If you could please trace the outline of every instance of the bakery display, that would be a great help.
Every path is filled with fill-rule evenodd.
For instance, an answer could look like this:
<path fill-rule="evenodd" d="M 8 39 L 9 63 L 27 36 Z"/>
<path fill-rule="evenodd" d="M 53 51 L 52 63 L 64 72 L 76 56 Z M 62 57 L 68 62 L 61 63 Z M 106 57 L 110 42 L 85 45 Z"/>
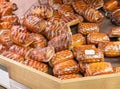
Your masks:
<path fill-rule="evenodd" d="M 0 54 L 10 59 L 23 64 L 27 66 L 43 72 L 54 76 L 62 80 L 70 79 L 75 78 L 80 78 L 89 76 L 93 76 L 105 74 L 109 74 L 119 72 L 119 68 L 112 66 L 112 63 L 105 61 L 106 57 L 120 57 L 120 41 L 119 43 L 120 38 L 119 27 L 114 27 L 111 29 L 109 29 L 109 33 L 102 33 L 100 26 L 106 15 L 111 20 L 112 24 L 120 26 L 120 11 L 119 2 L 116 0 L 102 1 L 104 0 L 58 0 L 44 0 L 46 1 L 41 0 L 40 4 L 35 4 L 30 8 L 28 10 L 22 17 L 18 17 L 14 12 L 17 8 L 17 4 L 5 0 L 1 0 L 0 3 L 0 14 L 1 12 L 0 19 Z M 117 37 L 117 40 L 111 41 L 111 37 Z"/>

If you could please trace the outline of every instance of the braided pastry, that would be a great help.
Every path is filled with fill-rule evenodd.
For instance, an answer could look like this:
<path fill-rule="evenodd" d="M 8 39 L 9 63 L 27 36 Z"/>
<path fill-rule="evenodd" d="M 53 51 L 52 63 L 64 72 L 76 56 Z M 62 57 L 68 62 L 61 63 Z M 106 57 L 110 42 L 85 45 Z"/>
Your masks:
<path fill-rule="evenodd" d="M 105 56 L 108 57 L 115 57 L 120 56 L 120 42 L 118 41 L 114 42 L 105 42 L 99 43 L 98 48 L 102 50 L 103 50 Z"/>
<path fill-rule="evenodd" d="M 83 17 L 76 14 L 71 13 L 67 15 L 62 15 L 60 19 L 61 22 L 67 24 L 68 26 L 72 26 L 77 25 L 77 24 L 82 22 L 83 21 Z"/>
<path fill-rule="evenodd" d="M 112 28 L 109 32 L 109 36 L 112 37 L 117 37 L 115 36 L 120 37 L 120 27 L 116 27 Z"/>
<path fill-rule="evenodd" d="M 70 13 L 74 13 L 73 9 L 70 5 L 66 4 L 61 4 L 63 5 L 60 5 L 59 9 L 58 7 L 58 12 L 61 14 L 65 15 L 69 15 Z"/>
<path fill-rule="evenodd" d="M 69 74 L 67 75 L 62 75 L 58 76 L 59 79 L 64 80 L 76 78 L 81 78 L 83 76 L 79 74 Z"/>
<path fill-rule="evenodd" d="M 101 8 L 102 6 L 103 8 L 104 2 L 103 0 L 82 0 L 87 4 L 93 6 L 97 9 Z"/>
<path fill-rule="evenodd" d="M 105 1 L 105 2 L 103 7 L 104 11 L 109 12 L 113 11 L 117 6 L 118 8 L 118 4 L 119 4 L 117 0 L 109 0 Z"/>
<path fill-rule="evenodd" d="M 44 33 L 48 40 L 49 38 L 49 40 L 53 39 L 53 38 L 58 36 L 62 34 L 67 32 L 70 33 L 70 28 L 64 24 L 63 23 L 59 23 L 55 24 L 56 23 L 52 24 L 51 23 L 49 24 L 48 22 L 48 24 L 44 32 Z"/>
<path fill-rule="evenodd" d="M 71 59 L 72 60 L 68 60 L 64 62 L 62 62 L 54 66 L 53 71 L 53 73 L 55 76 L 64 75 L 76 73 L 80 72 L 79 71 L 79 67 L 75 60 Z"/>
<path fill-rule="evenodd" d="M 91 48 L 96 48 L 95 45 L 81 45 L 73 47 L 72 52 L 73 50 L 74 57 L 77 57 L 77 52 L 83 48 L 89 49 L 89 48 L 93 49 Z"/>
<path fill-rule="evenodd" d="M 24 62 L 24 58 L 20 55 L 15 52 L 8 51 L 4 51 L 1 55 L 13 60 L 17 61 L 18 62 L 23 63 Z"/>
<path fill-rule="evenodd" d="M 84 11 L 85 7 L 86 9 L 87 4 L 85 2 L 81 1 L 76 1 L 72 3 L 72 5 L 75 11 L 80 15 L 82 15 Z"/>
<path fill-rule="evenodd" d="M 84 35 L 86 35 L 92 32 L 92 33 L 95 32 L 99 32 L 99 28 L 98 24 L 94 23 L 80 23 L 78 26 L 78 32 Z"/>
<path fill-rule="evenodd" d="M 23 19 L 23 20 L 22 24 L 28 28 L 28 30 L 32 31 L 33 32 L 40 33 L 45 30 L 46 26 L 46 21 L 41 18 L 35 17 L 37 16 L 29 15 L 27 17 L 26 15 Z"/>
<path fill-rule="evenodd" d="M 102 33 L 89 33 L 87 36 L 87 43 L 90 44 L 95 44 L 96 45 L 100 43 L 101 42 L 111 41 L 110 40 L 110 38 L 106 35 L 108 34 Z"/>
<path fill-rule="evenodd" d="M 62 0 L 48 0 L 49 5 L 55 10 L 57 10 L 62 3 Z"/>
<path fill-rule="evenodd" d="M 30 15 L 37 16 L 39 18 L 47 19 L 52 17 L 53 15 L 53 9 L 48 5 L 35 5 L 31 7 L 29 11 L 28 9 L 28 12 L 25 13 L 25 17 L 26 15 Z"/>
<path fill-rule="evenodd" d="M 31 43 L 31 47 L 35 48 L 38 47 L 43 48 L 47 45 L 47 41 L 43 35 L 34 33 L 31 33 L 32 36 L 34 40 L 32 44 Z"/>
<path fill-rule="evenodd" d="M 112 65 L 108 62 L 100 62 L 96 63 L 92 63 L 87 65 L 86 67 L 86 71 L 85 76 L 94 76 L 98 75 L 107 74 L 113 73 Z"/>
<path fill-rule="evenodd" d="M 22 56 L 25 57 L 25 55 L 30 49 L 30 47 L 24 47 L 17 45 L 12 45 L 9 49 L 9 51 L 17 53 Z"/>
<path fill-rule="evenodd" d="M 70 49 L 72 44 L 72 37 L 70 33 L 66 33 L 62 34 L 54 38 L 48 42 L 48 45 L 54 47 L 56 52 L 67 49 Z"/>
<path fill-rule="evenodd" d="M 9 15 L 7 16 L 3 16 L 1 19 L 2 22 L 9 22 L 15 25 L 18 24 L 18 17 L 15 15 Z"/>
<path fill-rule="evenodd" d="M 76 53 L 77 55 L 77 60 L 81 62 L 89 63 L 94 62 L 99 62 L 104 61 L 104 56 L 103 52 L 99 49 L 95 48 L 79 48 L 79 51 L 78 49 Z"/>
<path fill-rule="evenodd" d="M 97 10 L 93 7 L 92 6 L 88 6 L 84 9 L 83 14 L 83 16 L 87 21 L 95 23 L 99 23 L 99 22 L 103 21 L 104 15 L 103 17 L 102 13 Z"/>
<path fill-rule="evenodd" d="M 34 48 L 30 50 L 26 53 L 25 59 L 28 60 L 30 59 L 39 61 L 44 62 L 49 62 L 52 58 L 55 53 L 54 48 L 52 47 L 47 47 L 43 48 Z"/>
<path fill-rule="evenodd" d="M 12 27 L 12 23 L 10 22 L 1 22 L 0 25 L 0 29 L 10 29 Z"/>
<path fill-rule="evenodd" d="M 45 73 L 49 72 L 48 71 L 48 66 L 44 63 L 34 60 L 28 59 L 30 60 L 25 60 L 24 63 L 26 65 L 34 68 Z"/>
<path fill-rule="evenodd" d="M 52 67 L 60 63 L 74 58 L 72 52 L 68 50 L 62 50 L 64 51 L 57 52 L 50 61 L 49 63 L 51 67 Z"/>
<path fill-rule="evenodd" d="M 8 29 L 4 30 L 0 30 L 0 43 L 8 47 L 9 48 L 12 44 L 13 46 L 13 43 L 10 38 L 10 30 L 6 30 Z"/>
<path fill-rule="evenodd" d="M 18 26 L 20 25 L 16 26 L 13 26 L 11 29 L 10 35 L 10 39 L 15 43 L 21 46 L 27 47 L 28 46 L 33 42 L 33 38 L 29 32 L 27 31 L 26 27 L 22 26 Z"/>

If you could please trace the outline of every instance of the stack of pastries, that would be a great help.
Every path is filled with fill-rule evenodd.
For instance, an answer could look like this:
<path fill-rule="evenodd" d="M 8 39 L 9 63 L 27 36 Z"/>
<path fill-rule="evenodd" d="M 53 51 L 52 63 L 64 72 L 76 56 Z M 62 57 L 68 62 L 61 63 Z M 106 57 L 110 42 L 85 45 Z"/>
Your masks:
<path fill-rule="evenodd" d="M 1 0 L 0 3 L 0 29 L 0 53 L 1 55 L 30 67 L 49 74 L 49 68 L 53 69 L 52 70 L 52 75 L 62 80 L 74 78 L 80 78 L 88 76 L 94 76 L 113 73 L 120 72 L 120 68 L 115 66 L 113 67 L 110 62 L 105 62 L 105 57 L 116 57 L 120 56 L 120 37 L 119 39 L 120 33 L 120 28 L 112 28 L 109 32 L 109 34 L 103 33 L 100 32 L 100 25 L 104 19 L 104 15 L 98 10 L 102 8 L 107 12 L 111 11 L 112 7 L 108 6 L 109 2 L 105 2 L 102 0 L 40 0 L 40 4 L 36 4 L 31 7 L 20 19 L 13 12 L 18 9 L 16 4 L 6 0 Z M 118 41 L 113 42 L 109 39 L 113 36 L 118 36 Z M 112 22 L 114 22 L 114 18 L 112 16 Z M 118 22 L 114 24 L 119 25 L 119 19 Z M 72 27 L 77 27 L 76 29 L 72 29 Z"/>

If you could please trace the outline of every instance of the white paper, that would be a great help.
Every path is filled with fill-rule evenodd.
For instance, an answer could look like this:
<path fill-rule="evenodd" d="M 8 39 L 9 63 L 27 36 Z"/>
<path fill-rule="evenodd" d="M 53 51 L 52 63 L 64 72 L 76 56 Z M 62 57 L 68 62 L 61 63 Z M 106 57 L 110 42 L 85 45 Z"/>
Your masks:
<path fill-rule="evenodd" d="M 95 53 L 95 51 L 93 50 L 85 50 L 85 54 L 90 55 L 94 55 Z"/>

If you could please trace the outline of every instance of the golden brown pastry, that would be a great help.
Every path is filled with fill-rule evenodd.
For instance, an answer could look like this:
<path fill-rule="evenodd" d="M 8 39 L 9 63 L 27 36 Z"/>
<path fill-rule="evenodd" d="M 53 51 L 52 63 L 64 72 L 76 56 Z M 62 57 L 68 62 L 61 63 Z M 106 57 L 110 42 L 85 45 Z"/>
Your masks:
<path fill-rule="evenodd" d="M 120 66 L 114 66 L 113 69 L 114 73 L 119 73 L 120 71 Z"/>
<path fill-rule="evenodd" d="M 113 24 L 116 24 L 114 25 L 120 26 L 120 8 L 119 11 L 115 12 L 112 16 L 112 20 L 111 20 Z"/>
<path fill-rule="evenodd" d="M 34 48 L 28 51 L 25 56 L 25 59 L 28 60 L 30 59 L 39 61 L 44 62 L 49 62 L 52 58 L 55 53 L 55 51 L 53 47 L 47 47 L 43 48 Z"/>
<path fill-rule="evenodd" d="M 70 33 L 65 33 L 60 35 L 56 37 L 55 37 L 51 40 L 48 42 L 48 46 L 50 46 L 54 47 L 56 52 L 63 50 L 70 49 L 72 44 L 72 37 Z"/>
<path fill-rule="evenodd" d="M 14 26 L 11 28 L 10 35 L 10 39 L 15 43 L 21 46 L 27 47 L 28 46 L 34 41 L 32 36 L 31 35 L 27 30 L 26 27 L 18 25 L 19 26 Z"/>
<path fill-rule="evenodd" d="M 110 41 L 110 38 L 106 35 L 108 34 L 102 33 L 89 33 L 87 36 L 87 43 L 89 44 L 93 44 L 97 45 L 98 43 L 103 42 Z"/>
<path fill-rule="evenodd" d="M 14 60 L 18 62 L 23 63 L 24 62 L 24 58 L 22 56 L 15 52 L 8 51 L 4 51 L 1 55 L 13 60 Z"/>
<path fill-rule="evenodd" d="M 48 68 L 47 64 L 45 64 L 41 62 L 34 60 L 28 59 L 30 60 L 25 60 L 24 63 L 26 65 L 34 68 L 40 71 L 47 73 L 48 72 Z"/>
<path fill-rule="evenodd" d="M 86 42 L 85 38 L 82 34 L 78 33 L 73 35 L 72 36 L 73 43 L 72 41 L 72 47 L 79 47 L 77 46 L 82 45 L 86 43 Z"/>
<path fill-rule="evenodd" d="M 9 22 L 15 25 L 18 24 L 18 17 L 15 15 L 9 15 L 7 16 L 3 16 L 1 19 L 2 22 Z"/>
<path fill-rule="evenodd" d="M 94 76 L 98 75 L 107 74 L 113 73 L 112 65 L 108 62 L 100 62 L 96 63 L 92 63 L 87 65 L 86 67 L 86 71 L 85 76 Z"/>
<path fill-rule="evenodd" d="M 78 1 L 80 0 L 62 0 L 63 2 L 63 4 L 67 4 L 71 5 L 73 2 Z"/>
<path fill-rule="evenodd" d="M 117 41 L 113 42 L 105 42 L 99 43 L 98 48 L 101 48 L 99 49 L 103 50 L 105 56 L 108 57 L 115 57 L 120 56 L 120 41 Z"/>
<path fill-rule="evenodd" d="M 64 4 L 60 5 L 60 7 L 58 8 L 58 12 L 61 14 L 65 15 L 69 15 L 70 13 L 74 13 L 74 11 L 72 7 L 68 4 Z"/>
<path fill-rule="evenodd" d="M 79 62 L 79 68 L 81 73 L 84 74 L 86 70 L 86 65 L 90 63 L 85 63 Z"/>
<path fill-rule="evenodd" d="M 99 28 L 98 24 L 94 23 L 80 23 L 78 26 L 78 33 L 80 33 L 84 35 L 86 35 L 92 32 L 92 33 L 95 32 L 99 32 Z"/>
<path fill-rule="evenodd" d="M 44 34 L 47 38 L 49 40 L 53 39 L 53 38 L 58 36 L 64 33 L 67 33 L 65 32 L 71 33 L 70 30 L 70 28 L 66 25 L 62 23 L 52 23 L 54 24 L 48 23 L 46 28 L 44 32 L 43 31 Z"/>
<path fill-rule="evenodd" d="M 103 7 L 104 11 L 109 12 L 113 11 L 117 6 L 118 8 L 118 1 L 116 0 L 108 0 L 104 2 L 104 6 Z"/>
<path fill-rule="evenodd" d="M 59 79 L 64 80 L 76 78 L 82 78 L 82 75 L 78 74 L 69 74 L 67 75 L 62 75 L 58 76 Z"/>
<path fill-rule="evenodd" d="M 104 17 L 101 12 L 100 12 L 97 10 L 92 6 L 88 6 L 84 9 L 83 13 L 83 17 L 84 17 L 86 21 L 94 23 L 98 23 L 103 21 Z"/>
<path fill-rule="evenodd" d="M 40 33 L 45 30 L 47 22 L 41 18 L 35 17 L 37 16 L 29 15 L 27 16 L 25 16 L 22 20 L 22 24 L 27 27 L 27 29 L 31 31 L 36 33 Z"/>
<path fill-rule="evenodd" d="M 12 27 L 12 23 L 8 22 L 1 22 L 0 25 L 0 29 L 10 29 Z"/>
<path fill-rule="evenodd" d="M 74 9 L 79 15 L 83 15 L 84 9 L 86 8 L 87 4 L 85 2 L 81 1 L 76 1 L 72 3 L 72 5 Z"/>
<path fill-rule="evenodd" d="M 16 10 L 17 9 L 17 5 L 15 3 L 9 2 L 1 2 L 0 5 L 0 16 L 2 17 L 3 16 L 12 15 L 12 11 Z"/>
<path fill-rule="evenodd" d="M 72 52 L 68 50 L 62 50 L 64 51 L 57 52 L 50 61 L 49 63 L 51 67 L 52 67 L 62 62 L 73 59 L 74 57 Z"/>
<path fill-rule="evenodd" d="M 53 15 L 53 11 L 52 7 L 51 7 L 48 5 L 34 5 L 29 9 L 31 10 L 27 10 L 29 11 L 25 13 L 25 17 L 26 15 L 30 15 L 37 16 L 39 18 L 47 19 L 52 17 Z"/>
<path fill-rule="evenodd" d="M 120 27 L 116 27 L 112 28 L 109 32 L 109 36 L 112 37 L 120 37 Z"/>
<path fill-rule="evenodd" d="M 7 47 L 2 44 L 0 44 L 0 54 L 7 50 Z"/>
<path fill-rule="evenodd" d="M 59 11 L 54 11 L 54 13 L 52 17 L 48 19 L 48 23 L 52 25 L 55 24 L 59 24 L 60 22 L 61 15 L 57 12 Z"/>
<path fill-rule="evenodd" d="M 74 57 L 77 57 L 77 51 L 78 51 L 82 48 L 92 48 L 90 49 L 95 48 L 96 48 L 95 45 L 81 45 L 73 47 L 72 52 L 73 50 Z"/>
<path fill-rule="evenodd" d="M 55 76 L 64 75 L 76 73 L 80 72 L 79 71 L 79 67 L 75 60 L 72 59 L 64 62 L 62 62 L 54 66 L 53 71 L 53 73 Z"/>
<path fill-rule="evenodd" d="M 104 2 L 103 0 L 82 0 L 87 4 L 93 6 L 97 9 L 101 8 L 102 6 L 103 8 Z"/>
<path fill-rule="evenodd" d="M 43 48 L 47 45 L 47 41 L 43 35 L 35 33 L 31 33 L 32 36 L 34 40 L 32 44 L 31 43 L 31 47 L 35 48 L 38 47 Z"/>
<path fill-rule="evenodd" d="M 13 46 L 13 43 L 10 38 L 10 30 L 6 29 L 7 30 L 0 30 L 0 43 L 4 45 L 9 48 L 12 44 Z"/>
<path fill-rule="evenodd" d="M 26 53 L 32 48 L 28 47 L 24 47 L 17 45 L 12 45 L 9 49 L 9 51 L 17 53 L 22 56 L 25 57 Z"/>
<path fill-rule="evenodd" d="M 60 19 L 61 22 L 67 24 L 68 26 L 72 26 L 77 25 L 77 24 L 82 22 L 83 21 L 83 17 L 79 15 L 71 13 L 67 15 L 62 15 Z"/>
<path fill-rule="evenodd" d="M 104 61 L 104 55 L 102 51 L 100 50 L 102 49 L 94 48 L 79 48 L 79 51 L 78 49 L 76 53 L 77 55 L 77 60 L 81 62 L 89 63 L 94 62 L 99 62 Z"/>
<path fill-rule="evenodd" d="M 48 4 L 48 0 L 38 0 L 39 5 L 40 4 L 42 4 L 45 5 L 43 4 L 47 5 Z"/>
<path fill-rule="evenodd" d="M 62 4 L 62 0 L 48 0 L 49 5 L 55 10 L 58 10 L 59 6 Z"/>

